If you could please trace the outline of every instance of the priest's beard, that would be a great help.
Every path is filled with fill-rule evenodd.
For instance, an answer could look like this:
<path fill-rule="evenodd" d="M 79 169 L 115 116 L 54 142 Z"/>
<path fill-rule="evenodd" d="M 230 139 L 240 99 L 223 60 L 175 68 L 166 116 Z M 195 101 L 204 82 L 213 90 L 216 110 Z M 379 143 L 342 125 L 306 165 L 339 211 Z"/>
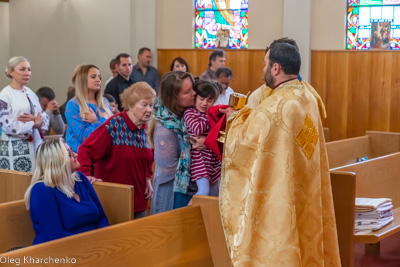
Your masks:
<path fill-rule="evenodd" d="M 268 66 L 266 73 L 264 75 L 265 84 L 272 89 L 276 88 L 275 87 L 276 80 L 271 74 L 271 66 Z"/>

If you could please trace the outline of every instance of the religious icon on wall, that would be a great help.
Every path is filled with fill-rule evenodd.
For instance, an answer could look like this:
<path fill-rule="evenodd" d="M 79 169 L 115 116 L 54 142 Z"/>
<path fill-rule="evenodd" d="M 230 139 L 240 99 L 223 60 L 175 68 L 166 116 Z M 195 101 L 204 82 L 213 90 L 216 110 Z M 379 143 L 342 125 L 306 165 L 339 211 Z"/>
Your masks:
<path fill-rule="evenodd" d="M 218 29 L 217 31 L 216 38 L 216 42 L 215 47 L 224 48 L 228 48 L 229 44 L 229 29 Z"/>
<path fill-rule="evenodd" d="M 371 49 L 387 49 L 389 48 L 390 34 L 390 22 L 372 22 L 371 25 Z"/>

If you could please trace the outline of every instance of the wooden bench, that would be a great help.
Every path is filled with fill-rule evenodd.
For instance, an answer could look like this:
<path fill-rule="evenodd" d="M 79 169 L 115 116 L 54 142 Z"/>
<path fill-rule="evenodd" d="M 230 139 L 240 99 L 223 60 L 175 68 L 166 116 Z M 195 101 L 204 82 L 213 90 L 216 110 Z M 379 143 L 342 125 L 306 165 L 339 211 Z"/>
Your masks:
<path fill-rule="evenodd" d="M 58 135 L 53 132 L 54 133 L 50 133 L 50 135 L 44 136 L 43 139 L 44 140 L 58 139 L 63 137 L 63 135 Z M 51 130 L 52 132 L 52 129 Z"/>
<path fill-rule="evenodd" d="M 193 201 L 193 206 L 167 212 L 89 232 L 10 252 L 0 255 L 15 259 L 30 255 L 34 258 L 73 258 L 78 265 L 124 266 L 128 265 L 139 266 L 216 266 L 227 267 L 231 265 L 220 219 L 218 197 L 194 196 Z M 332 185 L 337 223 L 342 266 L 352 266 L 354 250 L 352 235 L 354 230 L 354 205 L 349 205 L 349 199 L 354 199 L 354 175 L 352 180 L 340 173 L 332 175 Z M 353 216 L 350 224 L 347 218 Z M 348 189 L 343 192 L 343 187 Z"/>
<path fill-rule="evenodd" d="M 357 158 L 362 158 L 367 157 L 370 159 L 398 152 L 400 151 L 400 133 L 389 132 L 367 131 L 365 136 L 355 137 L 326 143 L 327 152 L 330 169 L 334 170 L 337 168 L 357 162 Z"/>
<path fill-rule="evenodd" d="M 351 172 L 356 173 L 356 197 L 382 198 L 386 197 L 392 199 L 393 203 L 393 208 L 394 220 L 390 223 L 379 230 L 364 234 L 358 234 L 354 235 L 355 243 L 362 243 L 366 244 L 365 251 L 369 254 L 379 254 L 380 250 L 380 241 L 395 234 L 400 231 L 400 181 L 399 177 L 400 173 L 400 153 L 395 153 L 389 155 L 362 162 L 356 163 L 336 169 L 336 171 Z"/>
<path fill-rule="evenodd" d="M 28 256 L 34 259 L 66 259 L 73 260 L 75 266 L 183 266 L 229 266 L 230 262 L 227 254 L 215 255 L 217 261 L 219 265 L 215 265 L 210 249 L 209 241 L 216 243 L 223 235 L 213 236 L 210 240 L 207 236 L 205 220 L 209 222 L 216 218 L 215 209 L 218 200 L 216 198 L 213 203 L 207 210 L 203 209 L 203 205 L 207 205 L 207 201 L 197 203 L 192 206 L 158 214 L 143 218 L 68 237 L 6 253 L 0 254 L 1 257 L 24 260 L 24 256 Z M 50 263 L 45 266 L 57 266 L 57 263 Z M 212 218 L 203 219 L 203 214 Z M 220 243 L 225 246 L 224 242 Z"/>
<path fill-rule="evenodd" d="M 25 247 L 31 245 L 35 235 L 30 217 L 29 211 L 26 210 L 24 200 L 14 201 L 0 204 L 0 253 L 4 252 L 11 248 L 21 246 Z M 102 182 L 97 182 L 93 185 L 96 191 L 111 225 L 133 220 L 134 216 L 133 203 L 133 186 Z"/>

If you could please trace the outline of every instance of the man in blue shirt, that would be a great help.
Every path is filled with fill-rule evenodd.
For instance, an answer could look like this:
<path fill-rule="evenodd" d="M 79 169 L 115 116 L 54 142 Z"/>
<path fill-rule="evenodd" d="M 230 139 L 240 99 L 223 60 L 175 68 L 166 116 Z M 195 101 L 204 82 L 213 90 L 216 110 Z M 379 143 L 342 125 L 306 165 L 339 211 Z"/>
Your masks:
<path fill-rule="evenodd" d="M 138 55 L 138 61 L 136 65 L 133 68 L 131 75 L 131 78 L 135 84 L 135 82 L 143 81 L 147 82 L 157 93 L 160 85 L 160 81 L 159 76 L 157 69 L 151 66 L 150 65 L 151 58 L 152 56 L 151 51 L 148 47 L 144 47 L 139 50 Z"/>

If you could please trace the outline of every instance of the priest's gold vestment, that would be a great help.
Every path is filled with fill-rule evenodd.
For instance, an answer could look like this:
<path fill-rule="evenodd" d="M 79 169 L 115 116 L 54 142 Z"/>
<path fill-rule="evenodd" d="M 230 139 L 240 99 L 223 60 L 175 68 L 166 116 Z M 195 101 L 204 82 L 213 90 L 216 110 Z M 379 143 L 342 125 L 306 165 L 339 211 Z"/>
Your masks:
<path fill-rule="evenodd" d="M 275 91 L 266 85 L 264 84 L 258 88 L 251 93 L 248 99 L 247 103 L 250 107 L 254 109 L 255 108 Z M 322 122 L 324 122 L 327 116 L 327 115 L 324 103 L 323 103 L 322 99 L 316 90 L 307 82 L 303 80 L 300 82 L 303 83 L 308 90 L 312 93 L 317 101 L 318 106 L 320 115 Z"/>
<path fill-rule="evenodd" d="M 323 130 L 316 99 L 304 84 L 295 79 L 282 84 L 254 110 L 246 107 L 231 116 L 228 122 L 223 161 L 223 173 L 221 177 L 220 210 L 225 236 L 233 266 L 340 266 L 339 252 L 327 156 L 325 149 Z"/>

